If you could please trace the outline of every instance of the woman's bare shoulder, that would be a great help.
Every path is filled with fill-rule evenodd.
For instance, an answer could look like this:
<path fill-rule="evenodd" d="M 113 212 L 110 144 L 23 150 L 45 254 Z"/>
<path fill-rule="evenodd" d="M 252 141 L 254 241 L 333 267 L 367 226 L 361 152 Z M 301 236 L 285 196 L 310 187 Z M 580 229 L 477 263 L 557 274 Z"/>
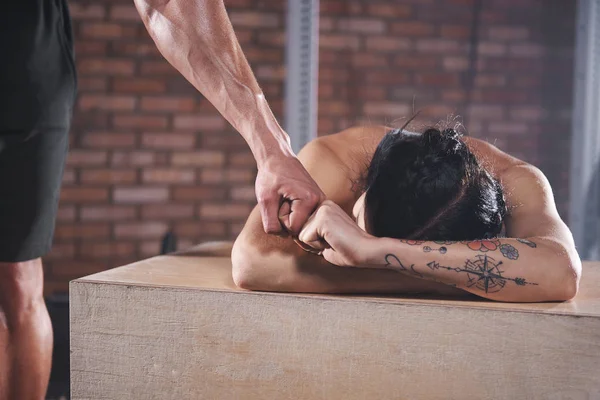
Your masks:
<path fill-rule="evenodd" d="M 480 163 L 494 175 L 498 177 L 504 174 L 505 172 L 513 167 L 518 166 L 528 165 L 527 163 L 519 159 L 508 154 L 489 142 L 483 140 L 470 137 L 463 137 L 463 140 L 469 148 L 476 156 Z"/>

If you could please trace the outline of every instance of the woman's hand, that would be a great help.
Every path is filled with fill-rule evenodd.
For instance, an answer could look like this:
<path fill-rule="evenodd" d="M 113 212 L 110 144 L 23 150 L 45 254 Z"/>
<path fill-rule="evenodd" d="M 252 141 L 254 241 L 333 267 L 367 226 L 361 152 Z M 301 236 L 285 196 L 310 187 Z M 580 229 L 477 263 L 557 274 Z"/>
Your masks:
<path fill-rule="evenodd" d="M 329 200 L 325 200 L 309 219 L 299 234 L 299 240 L 317 250 L 322 250 L 323 257 L 329 262 L 338 266 L 355 267 L 367 267 L 366 262 L 369 249 L 376 238 L 370 235 L 359 227 L 353 219 L 349 216 L 336 204 Z"/>

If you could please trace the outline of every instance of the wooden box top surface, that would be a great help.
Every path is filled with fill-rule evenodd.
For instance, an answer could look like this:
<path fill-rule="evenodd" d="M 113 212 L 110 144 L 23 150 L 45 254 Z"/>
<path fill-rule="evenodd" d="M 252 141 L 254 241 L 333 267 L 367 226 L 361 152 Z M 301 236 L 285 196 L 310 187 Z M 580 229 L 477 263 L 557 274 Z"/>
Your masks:
<path fill-rule="evenodd" d="M 461 299 L 431 297 L 340 295 L 252 292 L 237 288 L 234 284 L 231 275 L 231 260 L 227 255 L 231 245 L 218 243 L 199 246 L 183 253 L 156 257 L 78 279 L 72 282 L 141 286 L 199 290 L 236 292 L 252 295 L 264 295 L 327 298 L 342 301 L 360 301 L 385 303 L 414 304 L 448 307 L 463 307 L 490 310 L 527 312 L 549 314 L 600 317 L 600 262 L 585 262 L 579 293 L 573 301 L 558 303 L 500 303 L 477 298 Z"/>

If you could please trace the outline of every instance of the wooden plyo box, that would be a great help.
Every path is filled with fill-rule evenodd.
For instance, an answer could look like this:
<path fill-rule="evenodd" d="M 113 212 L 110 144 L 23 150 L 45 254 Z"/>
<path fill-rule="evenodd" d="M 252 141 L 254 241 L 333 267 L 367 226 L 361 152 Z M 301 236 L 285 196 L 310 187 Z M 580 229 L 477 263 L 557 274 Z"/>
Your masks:
<path fill-rule="evenodd" d="M 580 295 L 571 303 L 507 304 L 481 301 L 355 296 L 336 296 L 250 292 L 237 289 L 232 283 L 229 257 L 202 257 L 197 254 L 161 256 L 73 281 L 70 286 L 71 306 L 71 365 L 72 399 L 146 400 L 151 399 L 263 400 L 298 399 L 304 400 L 455 399 L 545 399 L 600 399 L 600 264 L 585 263 Z"/>

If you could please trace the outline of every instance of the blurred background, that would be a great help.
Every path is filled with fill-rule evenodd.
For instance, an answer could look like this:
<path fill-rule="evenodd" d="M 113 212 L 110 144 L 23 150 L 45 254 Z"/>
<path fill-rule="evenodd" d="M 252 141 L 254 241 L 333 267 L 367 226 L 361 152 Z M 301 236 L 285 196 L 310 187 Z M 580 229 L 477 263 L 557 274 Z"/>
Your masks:
<path fill-rule="evenodd" d="M 53 251 L 45 258 L 46 289 L 57 335 L 53 381 L 64 383 L 68 372 L 68 322 L 67 293 L 69 280 L 159 254 L 164 236 L 171 231 L 179 249 L 208 240 L 234 240 L 255 202 L 254 186 L 256 164 L 244 141 L 200 94 L 161 57 L 140 20 L 131 0 L 69 1 L 75 31 L 79 94 L 72 121 L 71 149 L 64 177 Z M 550 179 L 561 216 L 569 220 L 572 114 L 575 78 L 577 1 L 552 0 L 321 0 L 317 10 L 318 32 L 317 64 L 318 80 L 314 93 L 316 116 L 313 125 L 318 135 L 328 135 L 354 125 L 377 124 L 400 125 L 417 110 L 423 110 L 412 128 L 430 124 L 463 122 L 467 134 L 490 141 L 505 151 L 539 167 Z M 289 41 L 287 0 L 225 0 L 236 34 L 276 116 L 283 124 L 286 90 L 304 91 L 286 81 L 286 62 L 290 49 L 302 50 L 303 41 Z"/>

